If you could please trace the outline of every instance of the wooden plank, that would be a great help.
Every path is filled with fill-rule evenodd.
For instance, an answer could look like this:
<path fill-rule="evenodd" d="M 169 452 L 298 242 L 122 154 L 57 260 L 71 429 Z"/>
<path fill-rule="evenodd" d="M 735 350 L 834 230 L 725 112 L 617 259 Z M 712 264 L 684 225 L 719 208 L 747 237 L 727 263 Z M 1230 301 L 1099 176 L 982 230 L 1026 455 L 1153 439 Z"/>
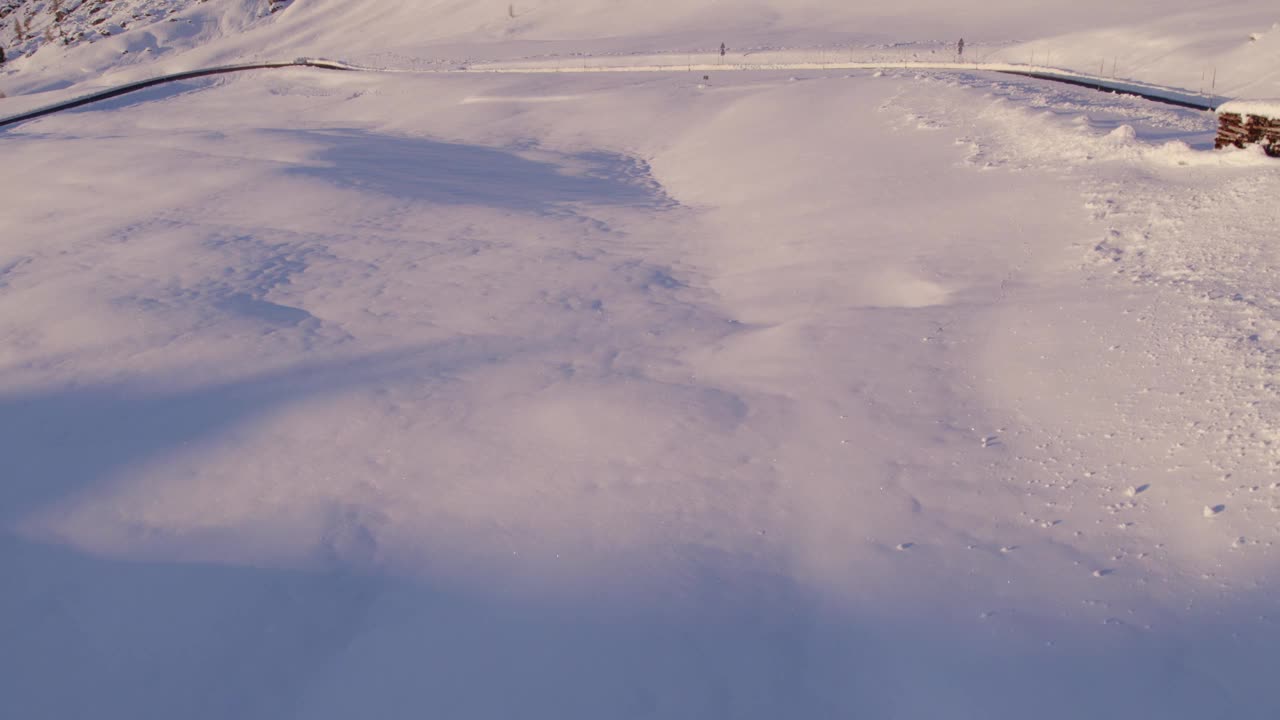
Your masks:
<path fill-rule="evenodd" d="M 1242 148 L 1250 144 L 1260 144 L 1268 156 L 1280 157 L 1280 119 L 1251 114 L 1243 116 L 1238 113 L 1220 113 L 1219 118 L 1219 126 L 1215 141 L 1215 148 L 1235 147 Z"/>

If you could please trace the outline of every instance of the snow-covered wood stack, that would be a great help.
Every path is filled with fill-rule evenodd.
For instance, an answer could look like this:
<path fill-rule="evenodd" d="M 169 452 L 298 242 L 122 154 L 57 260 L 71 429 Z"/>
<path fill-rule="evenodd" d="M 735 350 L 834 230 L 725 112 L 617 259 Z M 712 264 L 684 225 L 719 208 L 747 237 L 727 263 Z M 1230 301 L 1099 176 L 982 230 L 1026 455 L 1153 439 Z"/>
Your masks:
<path fill-rule="evenodd" d="M 1275 101 L 1235 101 L 1224 104 L 1218 108 L 1219 126 L 1215 147 L 1219 149 L 1230 146 L 1241 148 L 1251 144 L 1260 144 L 1267 154 L 1274 157 L 1280 157 L 1280 100 Z"/>

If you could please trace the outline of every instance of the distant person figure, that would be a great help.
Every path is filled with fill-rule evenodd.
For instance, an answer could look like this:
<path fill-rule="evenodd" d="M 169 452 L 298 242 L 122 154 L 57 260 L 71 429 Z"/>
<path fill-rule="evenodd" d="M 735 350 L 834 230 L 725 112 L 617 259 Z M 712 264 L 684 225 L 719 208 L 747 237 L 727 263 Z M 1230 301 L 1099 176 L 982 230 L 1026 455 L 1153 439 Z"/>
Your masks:
<path fill-rule="evenodd" d="M 3 48 L 4 47 L 0 47 L 0 65 L 4 64 L 6 60 L 5 52 Z"/>
<path fill-rule="evenodd" d="M 958 43 L 957 48 L 957 54 L 958 58 L 962 58 L 965 46 L 965 42 L 963 38 L 961 38 Z"/>
<path fill-rule="evenodd" d="M 720 56 L 723 57 L 726 55 L 727 49 L 726 45 L 722 42 L 720 46 Z"/>

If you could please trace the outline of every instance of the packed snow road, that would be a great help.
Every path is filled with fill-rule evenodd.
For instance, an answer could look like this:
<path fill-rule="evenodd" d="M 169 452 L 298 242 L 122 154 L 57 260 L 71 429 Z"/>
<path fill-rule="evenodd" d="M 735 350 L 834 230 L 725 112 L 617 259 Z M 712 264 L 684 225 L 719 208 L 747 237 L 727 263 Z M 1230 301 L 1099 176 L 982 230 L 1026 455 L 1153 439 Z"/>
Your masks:
<path fill-rule="evenodd" d="M 526 74 L 571 73 L 671 73 L 680 71 L 703 73 L 816 70 L 898 70 L 918 72 L 937 71 L 1008 74 L 1074 85 L 1102 92 L 1113 92 L 1196 110 L 1214 110 L 1228 98 L 1126 80 L 1116 80 L 1034 65 L 957 63 L 909 61 L 901 62 L 871 61 L 821 63 L 796 62 L 709 64 L 674 64 L 670 57 L 656 59 L 656 65 L 626 65 L 627 58 L 612 57 L 593 66 L 586 57 L 580 66 L 519 63 L 485 63 L 448 69 L 429 69 L 370 67 L 333 60 L 303 57 L 288 61 L 248 63 L 196 69 L 134 81 L 90 92 L 52 99 L 39 95 L 47 104 L 37 105 L 38 100 L 24 98 L 21 104 L 32 108 L 0 116 L 0 128 L 97 103 L 166 84 L 213 76 L 257 70 L 307 67 L 327 70 L 417 74 L 456 73 Z M 711 75 L 702 75 L 708 82 Z"/>
<path fill-rule="evenodd" d="M 1212 116 L 1036 82 L 910 73 L 745 73 L 706 84 L 686 76 L 377 76 L 286 71 L 168 87 L 5 131 L 6 259 L 0 269 L 0 445 L 9 464 L 0 497 L 9 592 L 0 595 L 0 695 L 15 716 L 224 717 L 992 717 L 1269 717 L 1274 646 L 1276 443 L 1277 254 L 1267 243 L 1280 171 L 1256 152 L 1204 153 Z"/>

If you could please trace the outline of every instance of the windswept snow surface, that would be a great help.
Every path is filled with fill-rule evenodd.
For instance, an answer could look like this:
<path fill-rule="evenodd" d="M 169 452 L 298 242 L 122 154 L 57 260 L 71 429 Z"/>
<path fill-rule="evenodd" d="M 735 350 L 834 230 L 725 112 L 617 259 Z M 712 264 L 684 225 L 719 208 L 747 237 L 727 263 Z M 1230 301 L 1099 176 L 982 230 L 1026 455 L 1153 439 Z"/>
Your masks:
<path fill-rule="evenodd" d="M 1 131 L 0 396 L 0 718 L 996 718 L 1274 718 L 1280 500 L 1280 253 L 1280 165 L 1257 150 L 1211 152 L 1215 116 L 1046 82 L 973 72 L 853 71 L 558 75 L 320 73 L 291 68 L 175 83 Z M 294 4 L 249 35 L 299 23 L 298 48 L 321 44 L 319 2 Z M 560 32 L 612 31 L 586 9 Z M 388 23 L 407 20 L 408 5 L 388 2 Z M 496 59 L 473 35 L 457 46 Z"/>

